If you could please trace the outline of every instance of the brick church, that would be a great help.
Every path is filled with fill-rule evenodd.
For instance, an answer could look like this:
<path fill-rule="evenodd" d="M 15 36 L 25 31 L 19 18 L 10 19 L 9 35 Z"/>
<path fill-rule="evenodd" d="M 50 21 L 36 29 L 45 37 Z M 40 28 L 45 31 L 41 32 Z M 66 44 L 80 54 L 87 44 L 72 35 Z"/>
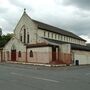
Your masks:
<path fill-rule="evenodd" d="M 72 64 L 76 64 L 77 59 L 78 61 L 78 63 L 81 64 L 90 64 L 90 48 L 86 46 L 86 40 L 85 40 L 73 33 L 47 24 L 34 20 L 30 17 L 28 15 L 26 12 L 25 8 L 22 16 L 16 26 L 14 30 L 14 35 L 11 39 L 3 48 L 0 52 L 3 52 L 1 53 L 0 54 L 0 60 L 3 61 L 1 60 L 8 62 L 6 61 L 20 62 L 35 63 L 52 64 L 64 64 L 68 65 Z"/>

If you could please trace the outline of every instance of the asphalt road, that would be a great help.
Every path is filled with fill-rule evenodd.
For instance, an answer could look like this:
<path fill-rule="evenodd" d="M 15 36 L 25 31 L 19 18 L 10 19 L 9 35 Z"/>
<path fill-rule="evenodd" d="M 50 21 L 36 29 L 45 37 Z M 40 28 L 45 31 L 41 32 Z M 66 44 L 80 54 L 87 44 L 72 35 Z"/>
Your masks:
<path fill-rule="evenodd" d="M 45 67 L 39 66 L 25 65 L 9 64 L 0 64 L 0 90 L 90 90 L 90 66 L 82 66 L 74 67 L 76 66 L 72 67 Z"/>

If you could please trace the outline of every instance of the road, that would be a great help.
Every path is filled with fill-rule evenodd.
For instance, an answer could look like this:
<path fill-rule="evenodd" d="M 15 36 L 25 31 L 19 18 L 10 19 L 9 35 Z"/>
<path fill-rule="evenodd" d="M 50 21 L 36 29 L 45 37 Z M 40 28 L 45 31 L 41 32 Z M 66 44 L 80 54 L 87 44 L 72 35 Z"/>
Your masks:
<path fill-rule="evenodd" d="M 90 66 L 80 66 L 68 67 L 70 66 L 64 67 L 48 67 L 38 66 L 28 65 L 12 64 L 0 64 L 0 90 L 90 90 Z"/>

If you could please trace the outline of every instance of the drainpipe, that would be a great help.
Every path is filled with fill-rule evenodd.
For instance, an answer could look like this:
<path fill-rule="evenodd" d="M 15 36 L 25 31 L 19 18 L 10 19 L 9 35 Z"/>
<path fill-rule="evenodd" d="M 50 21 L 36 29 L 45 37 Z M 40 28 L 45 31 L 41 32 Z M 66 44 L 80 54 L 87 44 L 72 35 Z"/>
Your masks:
<path fill-rule="evenodd" d="M 27 45 L 26 48 L 26 64 L 28 62 L 27 57 Z"/>
<path fill-rule="evenodd" d="M 71 51 L 71 56 L 72 54 L 71 60 L 72 58 L 72 64 L 74 65 L 75 58 L 74 57 L 74 53 L 75 52 Z"/>
<path fill-rule="evenodd" d="M 3 60 L 3 48 L 0 53 L 1 53 L 1 63 Z"/>

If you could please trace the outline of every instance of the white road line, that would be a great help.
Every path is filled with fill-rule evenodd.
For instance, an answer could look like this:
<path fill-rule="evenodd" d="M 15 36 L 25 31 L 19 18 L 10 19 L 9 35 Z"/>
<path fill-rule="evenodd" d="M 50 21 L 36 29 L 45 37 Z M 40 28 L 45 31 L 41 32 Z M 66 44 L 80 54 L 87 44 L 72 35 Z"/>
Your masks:
<path fill-rule="evenodd" d="M 58 83 L 60 81 L 49 79 L 36 77 L 32 77 L 32 78 L 42 80 L 52 82 Z"/>
<path fill-rule="evenodd" d="M 10 74 L 14 75 L 19 76 L 30 78 L 35 79 L 46 81 L 52 82 L 55 83 L 59 83 L 59 81 L 50 79 L 37 77 L 29 76 L 24 75 L 12 72 Z"/>
<path fill-rule="evenodd" d="M 86 73 L 86 75 L 90 75 L 90 73 Z"/>

